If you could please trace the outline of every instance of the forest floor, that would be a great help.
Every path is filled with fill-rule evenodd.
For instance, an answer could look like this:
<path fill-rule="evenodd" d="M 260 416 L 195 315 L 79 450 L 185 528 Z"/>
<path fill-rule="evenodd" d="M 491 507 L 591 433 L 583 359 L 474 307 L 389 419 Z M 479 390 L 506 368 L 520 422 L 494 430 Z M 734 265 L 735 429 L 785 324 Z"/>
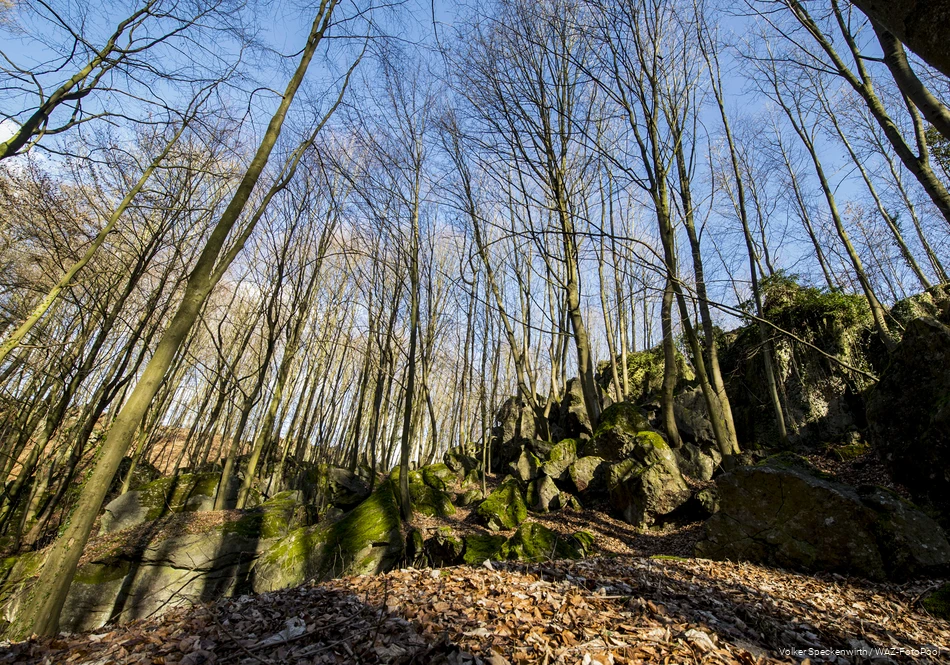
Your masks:
<path fill-rule="evenodd" d="M 596 556 L 580 561 L 554 561 L 538 564 L 499 562 L 435 569 L 400 569 L 382 575 L 351 577 L 264 594 L 221 599 L 214 603 L 174 609 L 162 616 L 96 631 L 12 644 L 0 641 L 0 663 L 52 664 L 304 665 L 328 663 L 510 664 L 705 663 L 950 663 L 950 622 L 934 618 L 921 606 L 921 598 L 943 582 L 923 579 L 898 586 L 829 574 L 807 575 L 750 564 L 692 559 L 693 545 L 702 535 L 702 523 L 640 531 L 597 510 L 564 511 L 529 517 L 565 535 L 584 529 L 595 535 Z M 875 462 L 832 463 L 815 459 L 826 471 L 855 484 L 882 480 Z M 416 517 L 414 525 L 427 530 L 447 523 L 459 533 L 482 530 L 462 508 L 450 519 Z M 168 527 L 174 532 L 205 528 L 216 513 L 175 515 Z M 95 540 L 87 548 L 86 556 L 105 545 Z"/>

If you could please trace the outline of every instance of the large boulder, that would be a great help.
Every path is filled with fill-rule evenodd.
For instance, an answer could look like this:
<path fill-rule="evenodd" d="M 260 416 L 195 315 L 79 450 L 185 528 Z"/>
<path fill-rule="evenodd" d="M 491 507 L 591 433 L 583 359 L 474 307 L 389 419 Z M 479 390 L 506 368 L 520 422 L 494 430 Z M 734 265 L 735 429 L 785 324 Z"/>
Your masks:
<path fill-rule="evenodd" d="M 628 458 L 611 466 L 609 471 L 608 486 L 610 502 L 613 509 L 625 522 L 642 527 L 649 526 L 659 519 L 670 515 L 690 499 L 690 491 L 678 468 L 672 451 L 662 438 L 654 432 L 642 432 L 635 438 L 636 446 L 631 449 Z"/>
<path fill-rule="evenodd" d="M 602 458 L 595 456 L 585 456 L 579 458 L 568 467 L 568 474 L 573 491 L 581 494 L 598 495 L 606 495 L 608 488 L 608 478 L 609 464 Z"/>
<path fill-rule="evenodd" d="M 443 455 L 443 463 L 453 471 L 460 474 L 465 475 L 481 466 L 479 459 L 459 448 L 451 448 Z"/>
<path fill-rule="evenodd" d="M 722 455 L 714 445 L 708 445 L 702 446 L 689 443 L 684 443 L 680 448 L 673 450 L 678 467 L 682 473 L 695 479 L 706 481 L 712 479 L 722 460 Z"/>
<path fill-rule="evenodd" d="M 542 464 L 538 457 L 528 450 L 524 450 L 517 459 L 509 464 L 509 473 L 522 482 L 527 482 L 537 478 Z"/>
<path fill-rule="evenodd" d="M 867 486 L 856 489 L 813 474 L 805 464 L 789 463 L 786 458 L 753 467 L 744 467 L 722 476 L 718 479 L 719 511 L 705 523 L 706 538 L 696 546 L 697 556 L 722 560 L 745 560 L 808 572 L 823 571 L 857 575 L 877 580 L 902 580 L 919 575 L 938 573 L 950 564 L 950 546 L 939 525 L 895 494 L 881 488 Z"/>
<path fill-rule="evenodd" d="M 561 508 L 561 493 L 551 477 L 545 475 L 541 475 L 528 485 L 527 496 L 527 503 L 530 509 L 536 512 L 549 512 Z"/>
<path fill-rule="evenodd" d="M 101 533 L 109 533 L 121 530 L 175 513 L 205 511 L 212 510 L 221 474 L 214 472 L 206 473 L 184 474 L 159 479 L 121 495 L 106 505 L 101 520 Z M 232 505 L 240 486 L 240 479 L 233 477 L 228 489 L 227 499 Z"/>
<path fill-rule="evenodd" d="M 950 328 L 934 319 L 920 318 L 911 321 L 907 326 L 903 339 L 891 355 L 890 364 L 867 396 L 867 415 L 871 441 L 892 472 L 894 479 L 906 486 L 920 504 L 934 509 L 945 528 L 950 528 L 950 370 Z"/>
<path fill-rule="evenodd" d="M 527 509 L 519 482 L 514 478 L 508 477 L 476 508 L 476 515 L 479 521 L 489 529 L 493 531 L 515 529 L 527 518 Z"/>
<path fill-rule="evenodd" d="M 714 446 L 716 442 L 713 428 L 708 416 L 708 412 L 705 398 L 700 388 L 696 387 L 682 391 L 674 397 L 674 417 L 678 431 L 684 443 L 687 443 L 706 448 Z"/>
<path fill-rule="evenodd" d="M 618 354 L 618 374 L 623 373 L 623 364 L 626 364 L 628 391 L 626 399 L 632 402 L 643 403 L 658 396 L 664 376 L 665 359 L 662 345 L 649 350 L 629 352 L 623 360 Z M 605 361 L 597 365 L 597 381 L 605 392 L 612 394 L 620 393 L 613 384 L 613 377 L 609 361 Z M 694 379 L 694 372 L 681 354 L 676 352 L 677 386 Z"/>
<path fill-rule="evenodd" d="M 544 474 L 557 481 L 566 481 L 569 477 L 568 468 L 576 461 L 577 457 L 578 441 L 575 439 L 564 439 L 553 446 L 548 454 L 547 459 L 541 469 Z"/>
<path fill-rule="evenodd" d="M 509 560 L 538 562 L 555 559 L 580 559 L 590 552 L 593 542 L 593 538 L 588 532 L 581 532 L 566 538 L 560 536 L 541 524 L 530 522 L 521 525 L 518 529 L 501 548 L 501 556 Z"/>
<path fill-rule="evenodd" d="M 442 471 L 447 471 L 454 483 L 456 476 L 446 466 L 441 464 L 425 467 L 420 470 L 411 470 L 408 475 L 409 492 L 413 510 L 427 516 L 447 517 L 456 513 L 452 498 L 446 490 L 447 484 L 445 480 L 446 474 Z M 400 470 L 398 466 L 390 473 L 390 479 L 398 495 L 398 486 L 400 475 Z"/>
<path fill-rule="evenodd" d="M 250 567 L 263 552 L 298 527 L 305 527 L 313 515 L 302 509 L 299 493 L 288 492 L 277 495 L 257 508 L 245 511 L 212 527 L 198 530 L 163 520 L 134 541 L 117 540 L 111 547 L 94 549 L 95 555 L 81 564 L 69 589 L 59 627 L 69 631 L 94 630 L 108 623 L 119 623 L 147 617 L 174 607 L 209 601 L 220 597 L 250 591 Z M 13 566 L 0 594 L 5 618 L 11 619 L 21 602 L 29 602 L 30 578 L 37 573 L 45 553 L 32 553 Z"/>
<path fill-rule="evenodd" d="M 568 380 L 565 393 L 559 406 L 559 416 L 558 421 L 562 429 L 562 436 L 574 438 L 589 438 L 592 433 L 592 427 L 584 399 L 580 379 L 575 377 Z"/>
<path fill-rule="evenodd" d="M 265 551 L 255 563 L 251 571 L 252 587 L 255 592 L 264 592 L 301 584 L 311 579 L 323 580 L 346 574 L 373 574 L 391 569 L 403 558 L 405 545 L 393 480 L 383 482 L 364 502 L 335 522 L 295 530 Z"/>
<path fill-rule="evenodd" d="M 639 447 L 638 436 L 642 433 L 653 433 L 645 416 L 636 406 L 625 402 L 621 402 L 613 405 L 604 410 L 593 438 L 585 449 L 589 454 L 597 456 L 607 461 L 614 462 L 620 461 L 629 457 L 635 448 Z"/>

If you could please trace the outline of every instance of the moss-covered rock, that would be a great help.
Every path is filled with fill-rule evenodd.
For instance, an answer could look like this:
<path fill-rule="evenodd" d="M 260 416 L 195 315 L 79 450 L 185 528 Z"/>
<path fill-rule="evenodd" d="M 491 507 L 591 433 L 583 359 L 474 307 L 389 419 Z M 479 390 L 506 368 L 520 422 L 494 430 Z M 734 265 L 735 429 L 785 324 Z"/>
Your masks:
<path fill-rule="evenodd" d="M 421 472 L 424 483 L 433 489 L 445 492 L 455 485 L 458 479 L 458 474 L 443 463 L 438 463 L 422 467 Z"/>
<path fill-rule="evenodd" d="M 628 399 L 637 403 L 643 403 L 657 396 L 662 386 L 665 364 L 663 348 L 659 346 L 649 350 L 629 353 L 625 357 L 629 390 Z M 613 379 L 609 360 L 597 364 L 597 381 L 606 392 L 614 392 L 612 385 Z M 694 373 L 684 357 L 677 350 L 676 354 L 677 376 L 677 385 L 694 380 Z M 618 372 L 622 371 L 624 359 L 617 355 Z"/>
<path fill-rule="evenodd" d="M 583 532 L 570 538 L 564 539 L 543 525 L 532 522 L 528 522 L 521 525 L 515 533 L 502 547 L 501 554 L 505 559 L 518 561 L 535 562 L 557 559 L 577 559 L 585 556 L 593 542 L 593 538 L 589 533 Z"/>
<path fill-rule="evenodd" d="M 577 459 L 578 443 L 577 439 L 564 439 L 552 447 L 547 460 L 541 468 L 542 473 L 558 481 L 564 481 L 569 479 L 568 470 L 571 464 Z"/>
<path fill-rule="evenodd" d="M 479 459 L 459 448 L 452 448 L 443 455 L 443 463 L 453 471 L 460 474 L 465 475 L 481 466 Z"/>
<path fill-rule="evenodd" d="M 465 546 L 464 541 L 457 536 L 450 527 L 439 527 L 433 535 L 425 541 L 425 552 L 430 565 L 434 567 L 442 567 L 455 565 L 463 561 L 462 556 Z"/>
<path fill-rule="evenodd" d="M 639 526 L 647 526 L 655 522 L 657 518 L 667 516 L 689 500 L 690 492 L 679 470 L 673 453 L 664 440 L 656 432 L 639 432 L 625 443 L 626 458 L 610 467 L 608 475 L 608 488 L 611 506 L 616 514 L 629 523 Z"/>
<path fill-rule="evenodd" d="M 527 482 L 532 480 L 537 477 L 542 464 L 538 457 L 528 450 L 523 450 L 518 458 L 509 465 L 509 471 L 511 475 L 523 482 Z"/>
<path fill-rule="evenodd" d="M 427 516 L 446 517 L 455 514 L 456 510 L 451 497 L 447 492 L 433 488 L 427 484 L 419 483 L 414 483 L 409 486 L 413 509 Z"/>
<path fill-rule="evenodd" d="M 606 494 L 608 488 L 607 483 L 607 477 L 610 466 L 602 458 L 595 456 L 585 456 L 578 459 L 568 467 L 568 475 L 574 490 L 579 493 Z"/>
<path fill-rule="evenodd" d="M 456 504 L 461 507 L 465 507 L 483 500 L 484 496 L 481 489 L 475 487 L 457 495 Z"/>
<path fill-rule="evenodd" d="M 101 533 L 107 533 L 117 531 L 162 517 L 173 513 L 212 510 L 220 474 L 213 472 L 190 474 L 161 478 L 120 496 L 115 499 L 106 506 L 101 521 Z M 233 486 L 229 488 L 229 496 L 236 496 L 239 482 L 235 477 Z"/>
<path fill-rule="evenodd" d="M 268 540 L 285 536 L 295 529 L 308 526 L 316 522 L 316 514 L 302 503 L 302 493 L 295 491 L 286 491 L 277 494 L 257 507 L 246 512 L 236 520 L 226 522 L 219 528 L 225 533 L 235 533 L 250 539 Z"/>
<path fill-rule="evenodd" d="M 594 455 L 608 461 L 619 461 L 630 456 L 639 436 L 657 435 L 652 431 L 646 418 L 636 406 L 625 402 L 620 402 L 605 409 L 592 439 L 586 449 L 589 455 Z"/>
<path fill-rule="evenodd" d="M 902 341 L 891 354 L 891 361 L 878 382 L 867 394 L 867 416 L 871 442 L 892 473 L 895 480 L 906 486 L 918 504 L 929 508 L 939 515 L 944 528 L 950 529 L 950 371 L 950 328 L 933 319 L 915 319 L 908 324 Z"/>
<path fill-rule="evenodd" d="M 508 477 L 476 508 L 476 514 L 480 522 L 493 531 L 513 529 L 522 523 L 527 517 L 527 509 L 519 483 L 515 478 Z"/>
<path fill-rule="evenodd" d="M 502 535 L 468 535 L 463 538 L 464 546 L 463 561 L 468 564 L 477 565 L 482 563 L 487 560 L 503 560 L 502 550 L 508 539 Z"/>
<path fill-rule="evenodd" d="M 344 574 L 378 573 L 389 569 L 403 558 L 405 542 L 401 532 L 401 524 L 392 481 L 385 481 L 361 504 L 336 522 L 297 530 L 279 541 L 259 558 L 253 569 L 253 589 L 259 592 L 273 590 L 300 584 L 309 579 L 326 579 Z"/>

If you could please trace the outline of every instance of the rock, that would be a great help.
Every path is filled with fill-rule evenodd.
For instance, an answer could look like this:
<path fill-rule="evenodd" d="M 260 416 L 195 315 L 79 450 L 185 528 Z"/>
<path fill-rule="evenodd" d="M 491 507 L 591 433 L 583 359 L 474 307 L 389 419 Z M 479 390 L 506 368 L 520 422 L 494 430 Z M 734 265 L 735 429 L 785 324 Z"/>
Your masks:
<path fill-rule="evenodd" d="M 587 450 L 591 454 L 613 462 L 619 461 L 629 457 L 633 448 L 637 446 L 636 437 L 642 432 L 652 432 L 648 422 L 645 417 L 635 405 L 624 402 L 612 405 L 603 411 L 600 422 Z"/>
<path fill-rule="evenodd" d="M 610 467 L 608 479 L 609 494 L 611 506 L 621 519 L 631 524 L 642 527 L 651 525 L 659 518 L 668 516 L 690 499 L 690 491 L 677 468 L 671 450 L 655 432 L 652 438 L 641 439 L 641 448 L 647 451 L 641 453 L 645 460 L 639 460 L 634 456 Z"/>
<path fill-rule="evenodd" d="M 506 468 L 509 463 L 515 460 L 523 448 L 525 441 L 542 438 L 541 434 L 544 430 L 532 408 L 521 399 L 517 397 L 511 397 L 503 403 L 496 416 L 499 425 L 493 429 L 491 452 L 491 470 L 496 472 Z"/>
<path fill-rule="evenodd" d="M 445 453 L 443 457 L 443 463 L 456 473 L 464 475 L 480 467 L 480 461 L 475 457 L 466 453 L 460 448 L 452 448 Z"/>
<path fill-rule="evenodd" d="M 659 393 L 663 380 L 665 361 L 662 347 L 658 346 L 652 349 L 627 353 L 626 360 L 629 391 L 625 399 L 639 404 L 648 401 Z M 609 393 L 620 393 L 612 387 L 613 379 L 609 361 L 605 361 L 597 365 L 597 380 L 601 387 Z M 678 351 L 676 355 L 677 375 L 677 385 L 693 380 L 694 376 L 692 369 Z M 622 371 L 622 361 L 618 354 L 618 373 Z"/>
<path fill-rule="evenodd" d="M 527 503 L 530 509 L 537 512 L 549 512 L 561 508 L 560 493 L 551 476 L 542 475 L 529 484 L 527 494 Z"/>
<path fill-rule="evenodd" d="M 695 479 L 704 481 L 711 480 L 714 474 L 722 460 L 721 454 L 715 446 L 702 446 L 685 442 L 680 448 L 673 450 L 679 470 L 683 473 Z"/>
<path fill-rule="evenodd" d="M 479 565 L 485 561 L 498 560 L 503 560 L 502 549 L 508 539 L 502 535 L 468 535 L 463 538 L 464 545 L 463 562 L 472 565 Z"/>
<path fill-rule="evenodd" d="M 540 460 L 531 452 L 524 450 L 516 461 L 512 462 L 509 466 L 510 474 L 523 482 L 527 482 L 536 478 L 538 474 L 541 464 Z"/>
<path fill-rule="evenodd" d="M 461 483 L 462 488 L 480 486 L 484 475 L 481 469 L 473 469 L 466 474 Z"/>
<path fill-rule="evenodd" d="M 592 433 L 591 421 L 588 415 L 579 378 L 575 377 L 568 380 L 565 393 L 559 407 L 559 423 L 565 436 L 573 438 L 589 438 Z"/>
<path fill-rule="evenodd" d="M 425 568 L 428 562 L 424 547 L 424 538 L 422 532 L 417 528 L 409 528 L 406 539 L 405 548 L 405 563 L 408 567 L 419 568 Z"/>
<path fill-rule="evenodd" d="M 534 439 L 525 442 L 526 449 L 535 454 L 541 462 L 547 461 L 555 444 L 548 440 Z"/>
<path fill-rule="evenodd" d="M 393 480 L 385 481 L 362 503 L 336 522 L 296 530 L 277 542 L 260 556 L 252 569 L 252 587 L 255 592 L 264 592 L 301 584 L 311 579 L 323 580 L 346 574 L 374 574 L 391 569 L 403 558 L 405 546 Z"/>
<path fill-rule="evenodd" d="M 717 488 L 709 488 L 698 491 L 695 498 L 699 505 L 701 517 L 704 518 L 711 516 L 719 511 L 719 496 Z"/>
<path fill-rule="evenodd" d="M 576 559 L 583 558 L 590 549 L 594 538 L 587 532 L 582 532 L 567 539 L 563 539 L 549 529 L 538 523 L 530 522 L 521 525 L 515 533 L 501 548 L 501 556 L 508 560 L 535 562 L 545 561 L 555 559 Z"/>
<path fill-rule="evenodd" d="M 682 391 L 674 397 L 674 416 L 678 431 L 683 441 L 704 448 L 715 447 L 716 441 L 713 428 L 708 416 L 706 401 L 701 389 L 697 387 Z"/>
<path fill-rule="evenodd" d="M 187 474 L 159 479 L 118 497 L 106 506 L 101 521 L 100 533 L 110 533 L 124 529 L 174 513 L 212 510 L 220 475 L 214 472 L 195 474 Z M 233 502 L 241 482 L 234 476 L 228 495 Z"/>
<path fill-rule="evenodd" d="M 346 469 L 326 465 L 322 465 L 321 486 L 329 504 L 345 510 L 354 507 L 367 498 L 370 492 L 368 484 L 359 475 Z"/>
<path fill-rule="evenodd" d="M 425 541 L 425 553 L 431 566 L 438 568 L 455 565 L 462 562 L 462 554 L 465 547 L 463 540 L 457 537 L 450 527 L 439 527 L 433 535 Z"/>
<path fill-rule="evenodd" d="M 455 503 L 460 507 L 464 507 L 483 500 L 484 498 L 481 490 L 477 488 L 472 488 L 459 495 Z"/>
<path fill-rule="evenodd" d="M 564 481 L 569 479 L 568 469 L 577 458 L 578 441 L 574 439 L 564 439 L 552 447 L 541 470 L 544 474 L 557 481 Z"/>
<path fill-rule="evenodd" d="M 527 518 L 527 510 L 518 481 L 512 477 L 508 477 L 476 508 L 476 514 L 479 521 L 493 531 L 516 528 Z"/>
<path fill-rule="evenodd" d="M 888 490 L 867 486 L 858 489 L 815 476 L 786 460 L 767 460 L 762 466 L 741 468 L 720 477 L 717 482 L 720 510 L 705 523 L 706 538 L 696 546 L 697 556 L 716 559 L 745 560 L 808 572 L 823 571 L 858 575 L 876 580 L 891 579 L 899 581 L 922 574 L 934 574 L 950 564 L 950 546 L 937 523 Z"/>
<path fill-rule="evenodd" d="M 890 317 L 903 328 L 907 328 L 914 319 L 925 317 L 936 319 L 945 325 L 950 325 L 950 284 L 938 284 L 923 292 L 897 302 L 890 310 Z"/>
<path fill-rule="evenodd" d="M 428 516 L 446 517 L 455 514 L 455 508 L 451 496 L 446 492 L 435 487 L 446 485 L 438 475 L 439 471 L 432 472 L 430 466 L 420 470 L 410 470 L 408 476 L 409 491 L 413 510 Z M 390 478 L 398 501 L 400 469 L 397 465 L 390 473 Z M 449 471 L 453 478 L 455 477 L 453 472 Z M 425 481 L 428 474 L 429 483 Z M 445 469 L 445 465 L 437 465 Z M 426 474 L 426 469 L 431 470 Z"/>
<path fill-rule="evenodd" d="M 64 631 L 94 630 L 109 622 L 120 623 L 149 616 L 177 606 L 192 604 L 247 591 L 250 567 L 261 553 L 294 529 L 306 526 L 310 516 L 298 502 L 300 493 L 286 492 L 277 495 L 257 508 L 240 513 L 238 517 L 200 533 L 168 536 L 159 528 L 153 535 L 146 533 L 143 540 L 130 543 L 120 541 L 79 568 L 71 585 L 62 613 L 60 625 Z M 20 576 L 14 586 L 25 588 L 22 582 L 38 572 L 40 560 L 46 553 L 23 558 L 24 563 L 36 564 L 31 568 L 23 565 L 11 572 Z M 6 602 L 4 614 L 13 615 L 17 602 Z M 12 574 L 6 582 L 14 582 Z"/>
<path fill-rule="evenodd" d="M 950 583 L 945 583 L 936 590 L 926 596 L 922 602 L 923 607 L 933 616 L 946 621 L 950 621 Z"/>
<path fill-rule="evenodd" d="M 950 371 L 950 328 L 933 319 L 912 320 L 907 326 L 903 339 L 891 355 L 891 362 L 867 396 L 867 416 L 871 442 L 892 472 L 894 479 L 907 487 L 916 501 L 937 511 L 945 528 L 950 528 Z"/>
<path fill-rule="evenodd" d="M 594 456 L 586 456 L 578 459 L 568 467 L 568 475 L 575 491 L 579 493 L 606 494 L 607 490 L 607 481 L 609 466 L 602 458 Z"/>
<path fill-rule="evenodd" d="M 454 485 L 458 479 L 458 474 L 451 469 L 445 463 L 439 463 L 426 466 L 421 469 L 422 476 L 424 483 L 433 489 L 444 492 Z"/>
<path fill-rule="evenodd" d="M 505 442 L 494 442 L 491 448 L 490 470 L 495 473 L 507 473 L 509 470 L 509 465 L 517 460 L 520 455 L 524 452 L 529 442 L 527 439 L 513 439 Z"/>

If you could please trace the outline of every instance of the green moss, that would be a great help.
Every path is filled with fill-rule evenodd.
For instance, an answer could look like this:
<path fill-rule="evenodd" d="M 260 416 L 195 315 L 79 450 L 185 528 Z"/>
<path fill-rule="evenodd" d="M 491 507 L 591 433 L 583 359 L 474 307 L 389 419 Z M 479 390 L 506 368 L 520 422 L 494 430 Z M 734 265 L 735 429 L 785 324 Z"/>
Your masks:
<path fill-rule="evenodd" d="M 455 514 L 456 510 L 449 495 L 445 492 L 434 488 L 426 484 L 410 484 L 410 493 L 413 509 L 425 515 L 430 516 L 447 517 Z"/>
<path fill-rule="evenodd" d="M 542 525 L 534 522 L 523 523 L 512 537 L 503 545 L 501 554 L 508 560 L 539 562 L 554 559 L 575 559 L 582 558 L 593 544 L 593 536 L 587 532 L 581 532 L 565 539 Z"/>
<path fill-rule="evenodd" d="M 557 463 L 568 459 L 571 463 L 577 457 L 578 443 L 576 439 L 567 438 L 559 442 L 552 448 L 547 461 L 551 463 Z"/>
<path fill-rule="evenodd" d="M 143 486 L 138 490 L 141 504 L 147 509 L 145 521 L 150 521 L 171 513 L 183 512 L 189 500 L 199 496 L 214 497 L 221 474 L 214 472 L 196 474 L 185 474 L 160 479 Z"/>
<path fill-rule="evenodd" d="M 869 442 L 861 442 L 832 448 L 832 454 L 841 461 L 851 461 L 860 457 L 870 452 L 871 448 Z"/>
<path fill-rule="evenodd" d="M 509 477 L 477 507 L 476 513 L 479 519 L 491 530 L 514 529 L 527 518 L 527 508 L 518 481 L 513 478 Z"/>
<path fill-rule="evenodd" d="M 456 481 L 458 477 L 445 463 L 438 463 L 424 467 L 421 471 L 424 483 L 435 490 L 445 491 L 451 487 Z"/>
<path fill-rule="evenodd" d="M 649 423 L 637 407 L 627 402 L 620 402 L 610 406 L 604 410 L 594 434 L 594 438 L 614 429 L 619 429 L 625 432 L 633 434 L 650 429 Z"/>
<path fill-rule="evenodd" d="M 292 530 L 297 527 L 297 510 L 300 505 L 297 499 L 297 492 L 287 491 L 276 495 L 256 508 L 247 512 L 238 519 L 226 523 L 220 527 L 224 534 L 237 534 L 250 539 L 258 538 L 264 540 L 285 536 Z"/>
<path fill-rule="evenodd" d="M 652 555 L 649 559 L 658 560 L 681 561 L 687 561 L 688 559 L 679 556 L 658 554 L 656 555 Z"/>
<path fill-rule="evenodd" d="M 507 540 L 504 536 L 498 535 L 468 535 L 463 538 L 465 548 L 463 555 L 463 562 L 475 565 L 480 564 L 486 560 L 503 560 L 502 550 Z"/>
<path fill-rule="evenodd" d="M 627 375 L 631 393 L 635 401 L 643 401 L 654 395 L 659 393 L 662 386 L 665 364 L 665 359 L 662 347 L 658 347 L 649 350 L 629 353 L 626 356 Z M 676 350 L 676 358 L 678 381 L 692 381 L 695 377 L 694 372 L 680 352 Z M 613 378 L 609 360 L 598 364 L 597 369 L 597 378 L 602 388 L 607 389 Z M 623 359 L 617 355 L 618 372 L 622 370 Z"/>
<path fill-rule="evenodd" d="M 944 585 L 924 598 L 922 602 L 925 609 L 936 618 L 950 620 L 950 584 L 944 584 Z"/>
<path fill-rule="evenodd" d="M 126 577 L 131 569 L 131 562 L 124 560 L 117 560 L 113 562 L 101 563 L 90 563 L 78 569 L 74 577 L 74 583 L 92 585 L 96 585 L 122 579 Z"/>

